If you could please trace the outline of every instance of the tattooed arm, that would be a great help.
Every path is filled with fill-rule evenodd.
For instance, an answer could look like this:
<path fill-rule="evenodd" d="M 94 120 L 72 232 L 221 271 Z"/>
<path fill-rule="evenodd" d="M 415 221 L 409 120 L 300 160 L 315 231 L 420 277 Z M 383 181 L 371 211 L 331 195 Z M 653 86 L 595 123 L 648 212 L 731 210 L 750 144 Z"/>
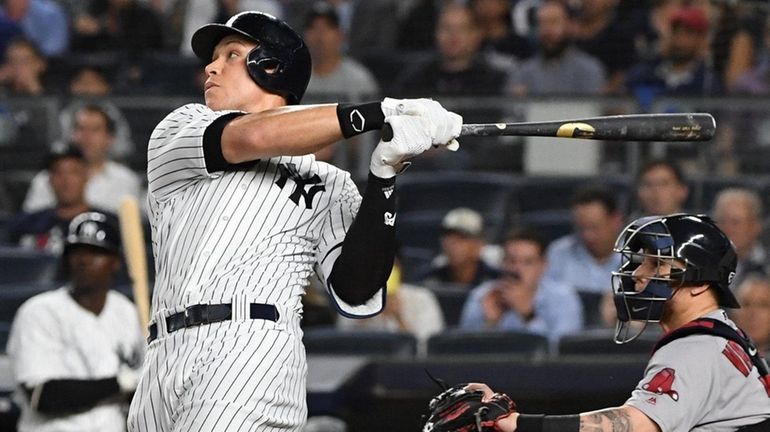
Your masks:
<path fill-rule="evenodd" d="M 606 409 L 584 413 L 580 415 L 580 425 L 579 432 L 660 432 L 660 429 L 655 422 L 648 417 L 639 410 L 627 405 L 619 407 Z"/>

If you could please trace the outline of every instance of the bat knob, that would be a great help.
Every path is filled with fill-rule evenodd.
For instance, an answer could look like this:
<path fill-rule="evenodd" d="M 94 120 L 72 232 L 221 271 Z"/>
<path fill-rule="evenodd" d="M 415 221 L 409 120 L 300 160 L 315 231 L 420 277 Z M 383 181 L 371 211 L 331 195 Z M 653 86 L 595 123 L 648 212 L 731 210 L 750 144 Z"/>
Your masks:
<path fill-rule="evenodd" d="M 392 127 L 389 123 L 385 123 L 382 129 L 382 133 L 381 140 L 385 142 L 389 142 L 393 139 L 394 133 Z"/>

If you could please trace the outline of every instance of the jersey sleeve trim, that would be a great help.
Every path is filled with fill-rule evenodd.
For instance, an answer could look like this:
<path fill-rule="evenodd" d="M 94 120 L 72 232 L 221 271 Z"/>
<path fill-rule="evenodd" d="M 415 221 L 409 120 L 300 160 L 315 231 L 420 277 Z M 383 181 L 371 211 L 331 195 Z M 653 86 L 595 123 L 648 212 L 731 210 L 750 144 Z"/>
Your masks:
<path fill-rule="evenodd" d="M 232 164 L 226 161 L 222 152 L 221 141 L 222 134 L 225 127 L 231 120 L 246 114 L 239 112 L 232 112 L 223 115 L 215 119 L 206 129 L 203 136 L 203 150 L 207 172 L 211 173 L 219 171 L 235 171 L 247 169 L 253 166 L 256 161 L 250 161 L 239 164 Z"/>

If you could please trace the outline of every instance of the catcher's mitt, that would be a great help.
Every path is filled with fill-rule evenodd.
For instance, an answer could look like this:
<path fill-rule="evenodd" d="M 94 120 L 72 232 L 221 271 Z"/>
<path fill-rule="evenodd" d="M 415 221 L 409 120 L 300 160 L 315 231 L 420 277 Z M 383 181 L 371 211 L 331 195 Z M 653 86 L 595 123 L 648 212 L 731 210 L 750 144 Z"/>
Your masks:
<path fill-rule="evenodd" d="M 509 415 L 515 411 L 515 404 L 508 395 L 496 393 L 490 401 L 482 402 L 483 391 L 474 391 L 470 392 L 465 390 L 466 384 L 461 384 L 447 389 L 430 401 L 428 406 L 430 414 L 423 428 L 423 432 L 490 432 L 499 431 L 494 422 Z"/>

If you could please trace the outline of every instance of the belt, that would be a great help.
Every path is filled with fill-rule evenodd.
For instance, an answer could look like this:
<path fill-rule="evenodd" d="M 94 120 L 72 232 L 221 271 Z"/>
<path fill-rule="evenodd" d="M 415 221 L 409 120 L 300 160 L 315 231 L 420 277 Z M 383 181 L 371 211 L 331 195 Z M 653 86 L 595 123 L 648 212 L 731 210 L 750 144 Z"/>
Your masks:
<path fill-rule="evenodd" d="M 187 307 L 185 310 L 169 316 L 165 318 L 167 332 L 171 333 L 180 329 L 184 328 L 230 320 L 232 316 L 232 308 L 231 304 L 200 304 Z M 279 320 L 279 314 L 277 309 L 274 305 L 258 303 L 252 303 L 249 305 L 250 311 L 249 315 L 251 319 L 260 319 L 274 321 Z M 148 343 L 154 341 L 158 336 L 158 328 L 156 323 L 149 325 L 149 332 Z"/>

